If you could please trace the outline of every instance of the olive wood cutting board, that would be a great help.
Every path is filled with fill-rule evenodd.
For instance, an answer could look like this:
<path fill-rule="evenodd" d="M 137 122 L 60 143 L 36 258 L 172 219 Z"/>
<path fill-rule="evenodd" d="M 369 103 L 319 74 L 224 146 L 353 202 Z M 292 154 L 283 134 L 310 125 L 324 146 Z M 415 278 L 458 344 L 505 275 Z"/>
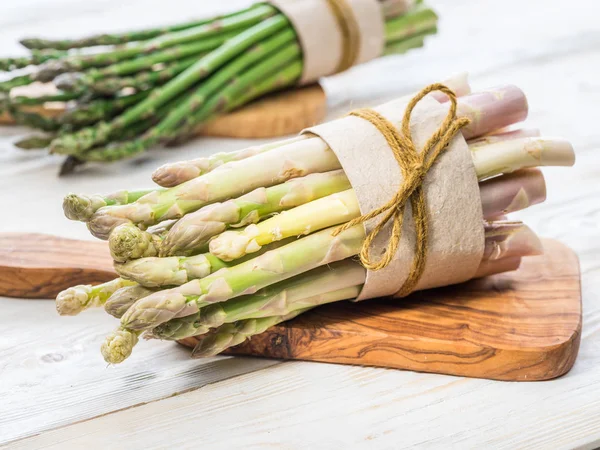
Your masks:
<path fill-rule="evenodd" d="M 317 308 L 287 323 L 276 326 L 229 351 L 233 355 L 246 355 L 384 367 L 502 380 L 527 381 L 552 379 L 566 373 L 573 365 L 579 348 L 582 320 L 580 276 L 578 259 L 573 251 L 557 241 L 544 239 L 545 255 L 525 258 L 519 270 L 468 282 L 460 285 L 414 293 L 403 300 L 380 299 L 358 303 L 340 302 Z M 54 296 L 59 290 L 77 284 L 110 280 L 115 276 L 106 242 L 78 241 L 39 234 L 0 233 L 0 295 L 37 298 Z M 197 338 L 188 338 L 181 343 L 194 347 Z"/>
<path fill-rule="evenodd" d="M 327 111 L 326 96 L 320 85 L 316 84 L 308 86 L 296 88 L 271 94 L 249 104 L 233 112 L 201 125 L 196 130 L 197 135 L 243 138 L 267 138 L 295 134 L 304 129 L 323 121 Z M 47 103 L 42 107 L 31 107 L 27 110 L 49 116 L 55 116 L 60 114 L 64 111 L 65 103 Z M 14 122 L 9 114 L 0 114 L 0 124 L 10 124 Z"/>

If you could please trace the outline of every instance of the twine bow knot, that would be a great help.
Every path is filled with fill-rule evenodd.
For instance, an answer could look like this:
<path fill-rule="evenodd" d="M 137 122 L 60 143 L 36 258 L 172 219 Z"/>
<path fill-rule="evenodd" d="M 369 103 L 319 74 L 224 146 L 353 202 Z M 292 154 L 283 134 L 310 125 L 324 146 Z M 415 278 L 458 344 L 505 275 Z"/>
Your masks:
<path fill-rule="evenodd" d="M 334 236 L 358 224 L 363 223 L 383 214 L 383 216 L 365 239 L 360 254 L 361 262 L 365 268 L 375 271 L 387 267 L 397 252 L 401 237 L 406 203 L 410 200 L 416 235 L 415 254 L 409 274 L 398 295 L 406 295 L 412 291 L 418 282 L 425 268 L 428 244 L 429 228 L 425 197 L 422 185 L 428 172 L 441 154 L 460 130 L 471 122 L 466 117 L 457 117 L 457 102 L 455 93 L 443 84 L 437 83 L 426 87 L 410 100 L 404 114 L 400 131 L 387 119 L 373 109 L 361 109 L 351 112 L 350 115 L 362 118 L 372 123 L 385 138 L 401 170 L 403 181 L 398 191 L 390 201 L 369 213 L 352 220 L 334 230 Z M 450 107 L 447 115 L 440 126 L 427 141 L 422 151 L 418 152 L 413 142 L 410 127 L 411 114 L 418 103 L 428 94 L 435 91 L 440 91 L 450 99 Z M 371 244 L 389 221 L 392 221 L 391 236 L 383 254 L 377 261 L 371 257 Z"/>

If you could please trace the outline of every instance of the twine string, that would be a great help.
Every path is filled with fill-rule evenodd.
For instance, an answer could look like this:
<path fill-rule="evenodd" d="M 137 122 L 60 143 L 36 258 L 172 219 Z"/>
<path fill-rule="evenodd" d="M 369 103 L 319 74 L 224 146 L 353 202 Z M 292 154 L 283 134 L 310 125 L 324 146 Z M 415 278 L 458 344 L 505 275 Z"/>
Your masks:
<path fill-rule="evenodd" d="M 349 114 L 369 121 L 382 134 L 393 153 L 401 171 L 403 181 L 397 193 L 386 204 L 350 221 L 334 230 L 334 235 L 382 215 L 376 225 L 366 237 L 360 252 L 360 258 L 364 267 L 372 271 L 381 270 L 389 265 L 397 251 L 402 235 L 402 229 L 406 204 L 410 201 L 416 234 L 415 253 L 409 274 L 398 294 L 406 295 L 414 289 L 425 269 L 429 239 L 429 224 L 427 214 L 426 201 L 422 185 L 429 170 L 461 129 L 470 123 L 469 118 L 457 117 L 457 103 L 456 94 L 443 84 L 437 83 L 426 87 L 410 100 L 405 110 L 400 131 L 391 122 L 373 109 L 359 109 Z M 413 141 L 410 126 L 411 115 L 417 104 L 428 94 L 435 91 L 442 92 L 450 99 L 450 107 L 448 113 L 440 126 L 426 142 L 422 151 L 418 152 Z M 374 260 L 371 254 L 371 246 L 374 240 L 391 220 L 392 225 L 391 234 L 384 252 L 378 260 Z"/>
<path fill-rule="evenodd" d="M 342 36 L 342 53 L 337 67 L 335 73 L 343 72 L 353 66 L 358 58 L 361 40 L 360 26 L 357 21 L 352 8 L 346 0 L 326 0 L 334 15 Z"/>

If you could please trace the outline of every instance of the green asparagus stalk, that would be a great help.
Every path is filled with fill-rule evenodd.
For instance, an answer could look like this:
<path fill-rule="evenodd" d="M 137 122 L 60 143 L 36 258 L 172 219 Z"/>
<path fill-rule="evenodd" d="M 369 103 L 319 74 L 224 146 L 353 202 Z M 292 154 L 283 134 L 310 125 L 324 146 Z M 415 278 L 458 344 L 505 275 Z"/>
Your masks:
<path fill-rule="evenodd" d="M 187 257 L 178 256 L 166 257 L 144 257 L 120 263 L 115 261 L 115 269 L 122 278 L 129 279 L 147 287 L 161 287 L 182 285 L 194 279 L 203 278 L 223 268 L 231 267 L 244 261 L 249 258 L 237 260 L 234 264 L 221 260 L 210 253 L 205 253 Z M 264 248 L 261 253 L 285 245 L 287 241 L 282 241 Z M 259 253 L 250 257 L 259 256 Z"/>
<path fill-rule="evenodd" d="M 70 92 L 81 92 L 87 90 L 94 91 L 96 86 L 101 90 L 102 83 L 115 77 L 136 75 L 144 71 L 152 70 L 156 65 L 172 63 L 172 68 L 179 66 L 178 62 L 182 62 L 192 58 L 194 64 L 208 52 L 216 49 L 228 39 L 234 36 L 233 34 L 225 34 L 202 41 L 183 45 L 118 63 L 102 68 L 90 69 L 84 72 L 68 72 L 62 73 L 55 77 L 53 82 L 58 88 Z M 159 79 L 163 76 L 168 75 L 166 71 Z M 190 63 L 186 68 L 191 67 Z"/>
<path fill-rule="evenodd" d="M 202 308 L 198 313 L 168 321 L 152 330 L 152 335 L 157 338 L 175 340 L 206 333 L 211 328 L 215 328 L 224 324 L 248 319 L 261 318 L 278 315 L 285 315 L 296 310 L 358 296 L 361 287 L 365 280 L 366 271 L 358 262 L 351 260 L 344 260 L 325 267 L 318 268 L 292 278 L 262 289 L 256 293 L 239 297 L 225 302 L 219 303 Z"/>
<path fill-rule="evenodd" d="M 396 41 L 386 44 L 384 51 L 384 55 L 397 55 L 405 53 L 413 49 L 419 48 L 425 46 L 425 39 L 430 35 L 437 33 L 437 29 L 435 27 L 429 31 L 412 36 L 402 40 Z"/>
<path fill-rule="evenodd" d="M 247 295 L 231 300 L 203 307 L 197 313 L 185 315 L 190 311 L 186 309 L 177 317 L 156 327 L 149 333 L 149 337 L 165 339 L 179 339 L 208 332 L 209 328 L 224 323 L 245 318 L 257 318 L 290 312 L 304 306 L 313 306 L 333 301 L 341 291 L 330 292 L 332 288 L 352 289 L 355 297 L 366 276 L 366 270 L 357 262 L 348 260 L 310 271 L 263 289 L 255 294 Z M 474 278 L 517 269 L 522 256 L 541 254 L 541 243 L 535 234 L 520 222 L 495 222 L 485 224 L 486 239 L 483 260 Z M 131 354 L 132 347 L 126 348 L 122 346 L 120 354 Z M 343 295 L 336 300 L 352 297 Z M 136 337 L 140 331 L 131 331 Z M 119 334 L 128 333 L 120 329 Z M 316 294 L 312 297 L 305 297 L 310 294 Z"/>
<path fill-rule="evenodd" d="M 60 122 L 64 124 L 78 125 L 89 125 L 101 120 L 110 119 L 127 108 L 147 98 L 149 92 L 140 92 L 135 94 L 109 99 L 98 99 L 85 103 L 79 103 L 76 107 L 68 109 L 60 116 Z"/>
<path fill-rule="evenodd" d="M 14 144 L 16 147 L 24 150 L 39 149 L 46 148 L 55 137 L 55 135 L 51 134 L 42 135 L 40 134 L 32 134 L 16 141 Z"/>
<path fill-rule="evenodd" d="M 63 209 L 65 216 L 71 220 L 86 221 L 100 208 L 111 205 L 119 205 L 128 204 L 138 200 L 150 193 L 157 191 L 157 189 L 145 189 L 132 191 L 122 190 L 106 195 L 98 195 L 68 194 L 63 201 Z"/>
<path fill-rule="evenodd" d="M 205 19 L 188 22 L 180 24 L 158 28 L 132 31 L 122 33 L 94 35 L 78 39 L 72 39 L 56 40 L 36 38 L 24 38 L 19 42 L 25 47 L 31 49 L 46 49 L 69 50 L 73 49 L 97 46 L 119 45 L 137 41 L 144 41 L 173 32 L 181 31 L 212 23 L 217 20 L 235 16 L 235 15 L 247 12 L 250 9 L 243 9 L 226 15 Z"/>
<path fill-rule="evenodd" d="M 78 97 L 77 95 L 70 93 L 62 92 L 54 94 L 34 97 L 22 96 L 17 96 L 10 99 L 10 103 L 15 106 L 28 105 L 38 105 L 43 104 L 49 102 L 65 102 L 77 99 Z"/>
<path fill-rule="evenodd" d="M 101 161 L 122 159 L 139 153 L 167 139 L 171 139 L 179 133 L 181 133 L 180 126 L 186 123 L 186 117 L 197 117 L 195 110 L 204 111 L 203 104 L 208 100 L 206 108 L 210 110 L 217 110 L 225 107 L 228 98 L 224 97 L 230 92 L 227 87 L 217 97 L 209 98 L 231 79 L 230 89 L 240 90 L 248 85 L 248 81 L 264 73 L 263 69 L 275 70 L 300 54 L 300 49 L 297 43 L 285 44 L 294 40 L 294 32 L 288 28 L 262 44 L 258 44 L 250 51 L 231 62 L 204 83 L 179 107 L 171 111 L 168 116 L 155 127 L 149 130 L 137 139 L 131 142 L 109 150 L 108 148 L 89 151 L 82 154 L 83 158 L 90 161 Z M 282 46 L 286 45 L 283 49 L 271 56 L 264 59 L 268 55 Z M 264 61 L 244 72 L 250 66 L 263 58 Z"/>
<path fill-rule="evenodd" d="M 37 77 L 40 81 L 47 81 L 60 73 L 84 70 L 90 68 L 108 66 L 127 59 L 193 42 L 204 41 L 214 38 L 219 39 L 223 42 L 235 32 L 240 33 L 278 14 L 277 10 L 270 5 L 260 4 L 243 13 L 227 18 L 193 28 L 167 34 L 139 44 L 116 49 L 108 52 L 71 56 L 58 60 L 52 60 L 40 67 Z"/>
<path fill-rule="evenodd" d="M 136 282 L 127 281 L 129 284 L 115 291 L 104 304 L 105 311 L 112 316 L 120 319 L 127 310 L 137 301 L 155 292 L 156 291 L 146 287 L 140 286 Z"/>
<path fill-rule="evenodd" d="M 136 285 L 134 282 L 118 278 L 116 279 L 96 286 L 88 285 L 81 285 L 72 287 L 59 293 L 56 299 L 56 306 L 57 310 L 60 315 L 76 315 L 88 308 L 103 306 L 107 301 L 115 292 L 124 287 Z"/>
<path fill-rule="evenodd" d="M 304 177 L 293 179 L 279 185 L 267 188 L 259 188 L 238 198 L 207 206 L 194 213 L 186 215 L 176 223 L 163 240 L 160 250 L 160 256 L 192 254 L 208 244 L 209 239 L 232 226 L 241 226 L 251 223 L 255 223 L 267 216 L 349 188 L 350 184 L 342 169 L 335 171 L 308 175 Z"/>
<path fill-rule="evenodd" d="M 155 90 L 152 96 L 136 105 L 109 123 L 101 123 L 94 127 L 83 130 L 78 133 L 55 140 L 51 146 L 56 153 L 73 154 L 81 153 L 95 145 L 105 143 L 118 130 L 126 127 L 149 115 L 158 107 L 191 87 L 216 71 L 219 67 L 247 50 L 253 45 L 285 28 L 289 31 L 289 21 L 279 14 L 258 24 L 230 39 L 217 49 L 207 55 L 165 85 Z"/>
<path fill-rule="evenodd" d="M 218 167 L 228 162 L 237 161 L 289 144 L 305 139 L 304 135 L 296 137 L 277 142 L 249 147 L 239 151 L 231 152 L 223 152 L 192 160 L 165 164 L 153 172 L 152 176 L 152 180 L 159 185 L 163 187 L 174 187 L 184 182 L 209 172 Z"/>
<path fill-rule="evenodd" d="M 52 59 L 57 59 L 66 56 L 67 52 L 52 50 L 46 50 L 42 51 L 32 51 L 30 55 L 24 57 L 6 58 L 0 58 L 0 71 L 7 71 L 24 68 L 33 65 L 38 65 Z"/>
<path fill-rule="evenodd" d="M 300 236 L 349 221 L 360 216 L 359 202 L 352 188 L 301 205 L 256 224 L 252 224 L 240 231 L 227 231 L 223 232 L 210 241 L 210 253 L 225 261 L 232 261 L 259 250 L 265 245 L 293 236 Z M 497 216 L 524 209 L 533 204 L 539 203 L 545 200 L 545 185 L 542 173 L 536 169 L 494 178 L 480 185 L 480 191 L 484 218 Z M 570 158 L 570 152 L 565 157 Z M 500 165 L 504 162 L 499 160 Z M 172 231 L 180 228 L 175 227 Z"/>
<path fill-rule="evenodd" d="M 259 289 L 315 268 L 358 254 L 364 238 L 364 229 L 361 225 L 350 228 L 336 236 L 332 236 L 332 229 L 326 229 L 267 252 L 258 257 L 226 269 L 221 270 L 204 278 L 191 281 L 181 286 L 166 290 L 159 291 L 135 303 L 121 319 L 122 329 L 143 330 L 152 328 L 177 316 L 189 315 L 198 312 L 201 307 L 214 303 L 221 302 L 238 296 L 255 292 Z"/>
<path fill-rule="evenodd" d="M 87 87 L 93 92 L 105 95 L 113 95 L 125 88 L 131 88 L 140 91 L 146 90 L 165 83 L 173 78 L 196 62 L 203 54 L 199 54 L 191 57 L 185 58 L 160 70 L 143 71 L 128 77 L 120 77 L 116 76 L 101 79 L 92 83 Z"/>
<path fill-rule="evenodd" d="M 226 324 L 220 327 L 213 332 L 203 337 L 194 349 L 192 353 L 192 358 L 198 358 L 214 356 L 233 346 L 238 345 L 255 335 L 261 334 L 271 327 L 283 322 L 294 318 L 312 308 L 307 308 L 298 310 L 283 316 L 274 316 L 258 319 L 251 319 L 238 322 L 231 324 Z"/>
<path fill-rule="evenodd" d="M 127 262 L 115 264 L 115 268 L 118 274 L 123 278 L 135 281 L 144 286 L 149 287 L 158 287 L 174 285 L 182 285 L 193 279 L 203 278 L 220 269 L 231 265 L 208 253 L 198 255 L 189 257 L 178 257 L 178 256 L 163 258 L 149 257 L 131 260 Z"/>
<path fill-rule="evenodd" d="M 301 205 L 259 223 L 250 225 L 241 231 L 225 231 L 210 242 L 210 252 L 225 261 L 232 261 L 246 255 L 260 250 L 264 245 L 293 236 L 302 236 L 318 230 L 345 223 L 361 215 L 359 205 L 353 189 L 349 189 Z"/>
<path fill-rule="evenodd" d="M 53 132 L 58 131 L 61 127 L 61 122 L 55 118 L 45 116 L 36 112 L 29 112 L 21 109 L 10 104 L 7 104 L 7 109 L 15 123 L 48 132 Z"/>
<path fill-rule="evenodd" d="M 434 11 L 422 5 L 420 5 L 409 10 L 406 14 L 387 20 L 385 24 L 386 45 L 390 45 L 392 43 L 406 39 L 416 35 L 423 34 L 435 29 L 437 25 L 438 18 Z"/>
<path fill-rule="evenodd" d="M 325 172 L 340 168 L 338 160 L 322 140 L 314 138 L 291 144 L 239 161 L 230 162 L 204 175 L 177 186 L 144 198 L 137 202 L 127 205 L 105 207 L 97 211 L 88 223 L 89 229 L 95 236 L 106 239 L 113 228 L 122 223 L 132 222 L 148 226 L 158 223 L 163 220 L 179 218 L 208 204 L 229 199 L 254 189 L 279 184 L 289 179 L 317 172 Z"/>

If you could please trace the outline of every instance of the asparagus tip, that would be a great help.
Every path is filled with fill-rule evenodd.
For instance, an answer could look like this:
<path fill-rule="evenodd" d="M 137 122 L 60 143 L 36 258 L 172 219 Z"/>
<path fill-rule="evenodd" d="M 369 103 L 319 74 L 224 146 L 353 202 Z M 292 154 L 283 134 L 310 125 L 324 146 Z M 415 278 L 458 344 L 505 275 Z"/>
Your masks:
<path fill-rule="evenodd" d="M 84 164 L 84 162 L 77 158 L 73 156 L 68 156 L 65 160 L 61 166 L 59 173 L 59 177 L 67 175 L 71 173 L 79 166 Z M 54 153 L 54 151 L 51 146 L 50 153 Z"/>
<path fill-rule="evenodd" d="M 66 217 L 71 220 L 82 221 L 87 221 L 95 211 L 92 206 L 92 201 L 89 196 L 70 193 L 63 200 L 63 210 Z"/>
<path fill-rule="evenodd" d="M 118 364 L 122 362 L 130 356 L 133 350 L 133 348 L 138 342 L 138 334 L 137 334 L 125 329 L 118 329 L 107 336 L 104 342 L 101 346 L 101 352 L 105 361 L 110 364 Z"/>
<path fill-rule="evenodd" d="M 79 285 L 67 289 L 59 293 L 56 299 L 56 308 L 59 315 L 64 316 L 75 316 L 84 310 L 89 299 L 89 295 L 91 290 L 91 286 L 83 285 Z"/>
<path fill-rule="evenodd" d="M 109 237 L 109 248 L 112 256 L 115 261 L 120 263 L 139 258 L 143 256 L 150 243 L 148 234 L 140 229 L 135 225 L 131 223 L 124 223 L 114 228 Z"/>

